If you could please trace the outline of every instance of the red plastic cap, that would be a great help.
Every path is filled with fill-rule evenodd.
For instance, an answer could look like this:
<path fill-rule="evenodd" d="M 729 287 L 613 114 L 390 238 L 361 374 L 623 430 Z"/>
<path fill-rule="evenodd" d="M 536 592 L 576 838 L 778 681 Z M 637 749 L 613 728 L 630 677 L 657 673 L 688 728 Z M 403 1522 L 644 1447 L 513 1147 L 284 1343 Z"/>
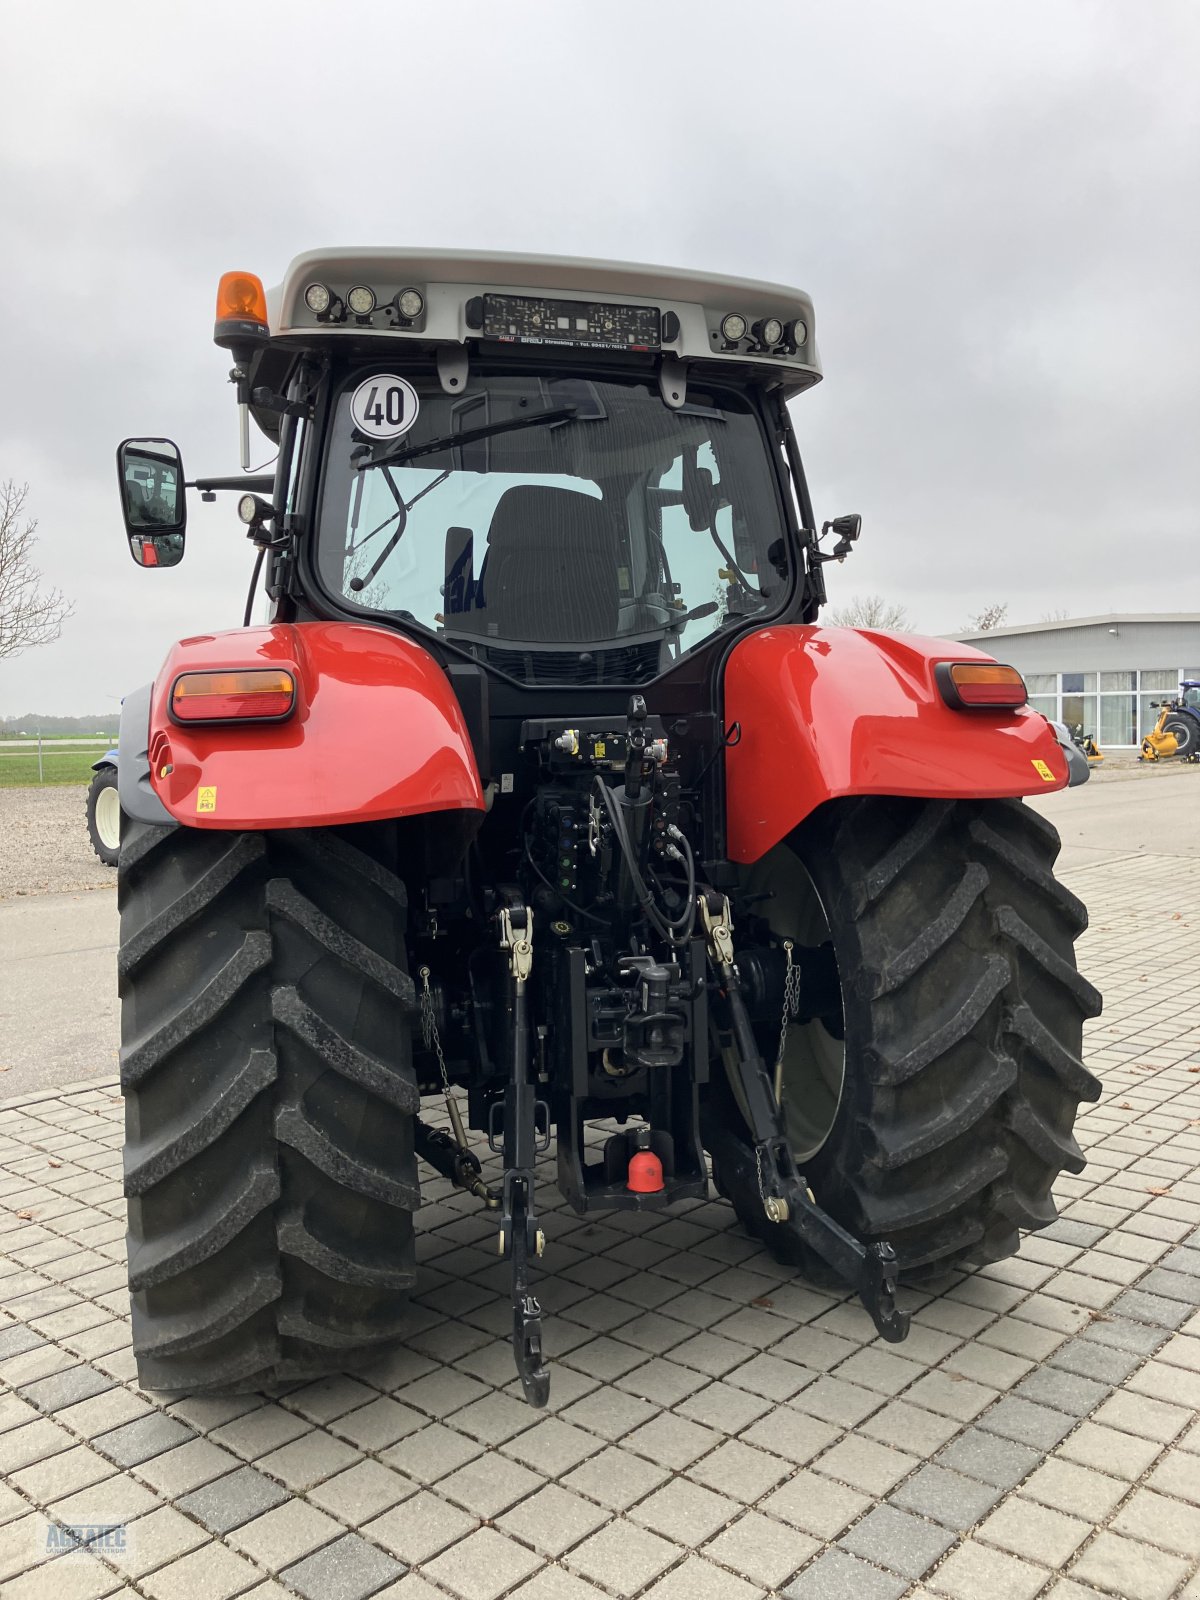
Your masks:
<path fill-rule="evenodd" d="M 658 1156 L 650 1151 L 638 1151 L 630 1158 L 627 1182 L 627 1190 L 636 1193 L 660 1193 L 664 1187 L 662 1163 Z"/>

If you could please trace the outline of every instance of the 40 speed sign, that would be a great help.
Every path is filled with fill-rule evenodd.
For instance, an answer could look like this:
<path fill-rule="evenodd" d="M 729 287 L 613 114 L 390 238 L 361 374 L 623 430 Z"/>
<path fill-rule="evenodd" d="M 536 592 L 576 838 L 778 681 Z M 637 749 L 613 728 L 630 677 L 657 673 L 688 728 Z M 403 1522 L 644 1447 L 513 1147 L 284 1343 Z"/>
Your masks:
<path fill-rule="evenodd" d="M 365 380 L 356 388 L 351 401 L 351 418 L 359 432 L 372 439 L 389 439 L 401 436 L 413 426 L 419 413 L 419 398 L 413 386 L 404 378 L 394 374 L 380 373 Z"/>

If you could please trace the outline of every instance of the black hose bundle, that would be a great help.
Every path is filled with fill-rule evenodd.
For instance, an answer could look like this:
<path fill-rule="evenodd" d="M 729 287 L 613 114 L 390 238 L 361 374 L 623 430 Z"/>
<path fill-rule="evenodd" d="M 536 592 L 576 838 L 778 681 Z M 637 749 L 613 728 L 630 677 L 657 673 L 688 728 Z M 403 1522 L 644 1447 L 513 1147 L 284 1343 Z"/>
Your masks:
<path fill-rule="evenodd" d="M 655 903 L 654 896 L 643 878 L 621 806 L 609 787 L 598 774 L 595 783 L 625 861 L 636 896 L 647 918 L 664 939 L 676 946 L 685 944 L 692 936 L 696 912 L 696 874 L 693 854 L 686 836 L 678 829 L 671 830 L 671 838 L 682 850 L 687 877 L 687 886 L 684 910 L 673 919 Z"/>

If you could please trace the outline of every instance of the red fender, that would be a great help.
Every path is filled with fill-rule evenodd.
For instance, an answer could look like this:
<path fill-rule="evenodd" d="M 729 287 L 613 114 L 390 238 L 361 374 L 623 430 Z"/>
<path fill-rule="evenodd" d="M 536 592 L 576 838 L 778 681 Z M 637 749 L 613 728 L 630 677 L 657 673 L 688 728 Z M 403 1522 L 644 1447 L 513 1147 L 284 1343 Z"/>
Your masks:
<path fill-rule="evenodd" d="M 284 828 L 359 822 L 434 811 L 485 808 L 470 738 L 456 697 L 434 659 L 418 645 L 388 630 L 361 624 L 309 622 L 242 629 L 185 639 L 174 645 L 155 683 L 151 704 L 148 748 L 153 789 L 178 822 L 201 828 L 242 829 Z M 178 673 L 267 666 L 288 669 L 298 686 L 294 714 L 281 722 L 182 726 L 169 718 L 169 698 Z"/>
<path fill-rule="evenodd" d="M 748 636 L 732 650 L 725 671 L 725 724 L 740 723 L 741 738 L 726 749 L 728 855 L 741 864 L 759 859 L 826 800 L 853 795 L 893 795 L 955 799 L 978 799 L 1052 792 L 1067 786 L 1067 758 L 1045 718 L 1025 707 L 1015 711 L 950 709 L 935 684 L 933 668 L 940 661 L 996 659 L 971 647 L 947 641 L 876 631 L 798 625 L 769 628 Z"/>

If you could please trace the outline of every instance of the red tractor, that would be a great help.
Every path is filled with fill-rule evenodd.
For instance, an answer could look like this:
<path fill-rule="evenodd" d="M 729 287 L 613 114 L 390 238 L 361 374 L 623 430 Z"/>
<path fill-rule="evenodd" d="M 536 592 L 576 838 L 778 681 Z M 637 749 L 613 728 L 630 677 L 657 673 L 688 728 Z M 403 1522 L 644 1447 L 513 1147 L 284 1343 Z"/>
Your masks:
<path fill-rule="evenodd" d="M 777 1257 L 852 1284 L 886 1340 L 905 1337 L 896 1287 L 1014 1252 L 1021 1231 L 1050 1223 L 1056 1175 L 1084 1166 L 1072 1129 L 1079 1101 L 1100 1091 L 1081 1061 L 1081 1025 L 1100 1005 L 1073 959 L 1085 909 L 1052 875 L 1058 836 L 1023 800 L 1085 777 L 1008 666 L 951 641 L 820 626 L 825 563 L 851 553 L 861 519 L 846 515 L 817 529 L 787 402 L 820 380 L 811 301 L 780 285 L 587 260 L 364 249 L 302 255 L 270 295 L 251 274 L 226 274 L 218 291 L 216 342 L 232 354 L 247 468 L 250 418 L 279 448 L 272 475 L 186 482 L 178 448 L 164 439 L 126 440 L 117 457 L 129 548 L 142 567 L 171 568 L 185 550 L 185 487 L 233 491 L 256 554 L 245 626 L 178 642 L 152 684 L 125 697 L 120 743 L 120 972 L 133 1337 L 141 1383 L 168 1391 L 257 1389 L 356 1365 L 403 1336 L 421 1194 L 417 1156 L 494 1213 L 498 1253 L 511 1264 L 514 1354 L 527 1398 L 544 1405 L 549 1385 L 532 1274 L 544 1244 L 534 1184 L 536 1155 L 555 1139 L 559 1187 L 577 1213 L 659 1209 L 718 1190 Z M 463 1112 L 501 1159 L 491 1183 L 465 1137 Z M 425 1096 L 449 1104 L 444 1127 L 422 1120 Z M 260 577 L 270 620 L 248 625 Z"/>

